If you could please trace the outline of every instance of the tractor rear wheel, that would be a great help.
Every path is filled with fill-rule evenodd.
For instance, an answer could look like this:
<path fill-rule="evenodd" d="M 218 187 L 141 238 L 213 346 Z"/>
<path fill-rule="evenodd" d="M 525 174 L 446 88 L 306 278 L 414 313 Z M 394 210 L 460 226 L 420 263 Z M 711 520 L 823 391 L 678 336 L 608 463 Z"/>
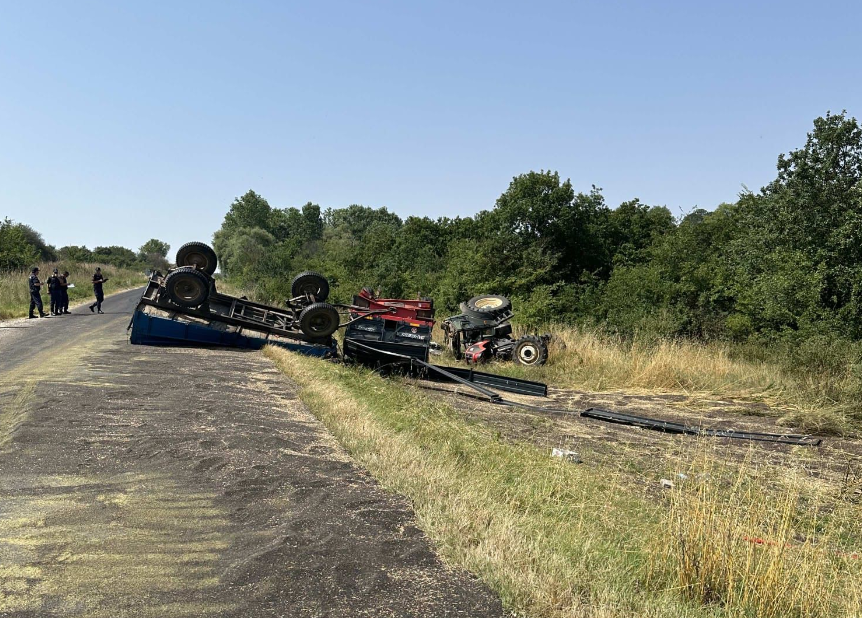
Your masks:
<path fill-rule="evenodd" d="M 480 295 L 474 297 L 467 301 L 466 306 L 470 312 L 480 317 L 487 318 L 497 318 L 511 310 L 512 305 L 510 300 L 506 297 L 498 295 Z"/>
<path fill-rule="evenodd" d="M 547 361 L 548 353 L 548 349 L 544 341 L 537 336 L 528 335 L 517 340 L 512 351 L 512 358 L 516 364 L 532 366 L 544 365 Z"/>
<path fill-rule="evenodd" d="M 203 304 L 208 299 L 210 288 L 210 281 L 206 275 L 199 271 L 193 266 L 186 266 L 174 270 L 167 275 L 164 282 L 165 291 L 170 301 L 181 307 L 196 308 Z"/>
<path fill-rule="evenodd" d="M 178 250 L 176 256 L 176 261 L 177 267 L 194 267 L 211 276 L 214 274 L 217 267 L 217 256 L 213 249 L 204 243 L 200 242 L 190 242 L 181 246 Z"/>
<path fill-rule="evenodd" d="M 338 312 L 335 307 L 327 303 L 319 302 L 310 305 L 303 309 L 299 317 L 299 326 L 301 331 L 306 335 L 310 337 L 321 338 L 329 337 L 338 329 L 340 321 L 340 317 Z"/>
<path fill-rule="evenodd" d="M 327 300 L 330 289 L 328 281 L 324 276 L 318 273 L 310 271 L 306 271 L 301 273 L 294 278 L 291 284 L 291 294 L 293 298 L 309 294 L 313 296 L 316 302 L 321 303 Z"/>

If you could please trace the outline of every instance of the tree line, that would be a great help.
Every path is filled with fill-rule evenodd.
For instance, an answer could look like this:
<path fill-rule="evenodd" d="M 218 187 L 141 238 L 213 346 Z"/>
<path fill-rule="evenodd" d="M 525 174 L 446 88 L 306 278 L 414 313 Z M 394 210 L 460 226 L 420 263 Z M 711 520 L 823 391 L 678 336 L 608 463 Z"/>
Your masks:
<path fill-rule="evenodd" d="M 276 301 L 289 295 L 290 276 L 302 270 L 317 270 L 332 279 L 334 298 L 345 302 L 363 286 L 370 285 L 393 297 L 433 296 L 442 313 L 456 311 L 459 302 L 477 293 L 498 293 L 512 297 L 522 323 L 535 324 L 547 321 L 591 321 L 628 336 L 636 333 L 742 341 L 836 335 L 855 341 L 862 338 L 862 130 L 856 119 L 841 113 L 819 117 L 801 148 L 778 157 L 776 178 L 757 192 L 745 190 L 734 203 L 719 204 L 714 210 L 696 209 L 676 219 L 666 207 L 643 204 L 637 198 L 610 209 L 597 186 L 581 192 L 553 171 L 528 172 L 514 178 L 492 208 L 464 218 L 400 217 L 387 209 L 359 205 L 325 210 L 310 202 L 299 208 L 274 208 L 253 190 L 234 200 L 213 240 L 224 276 L 251 288 L 262 299 Z"/>
<path fill-rule="evenodd" d="M 27 224 L 13 222 L 7 217 L 0 221 L 0 272 L 24 270 L 42 262 L 85 263 L 107 264 L 121 268 L 166 270 L 170 265 L 166 257 L 170 248 L 168 244 L 157 239 L 152 239 L 143 244 L 137 252 L 121 246 L 99 246 L 91 250 L 84 246 L 64 246 L 58 249 L 52 245 L 47 244 L 41 234 Z"/>

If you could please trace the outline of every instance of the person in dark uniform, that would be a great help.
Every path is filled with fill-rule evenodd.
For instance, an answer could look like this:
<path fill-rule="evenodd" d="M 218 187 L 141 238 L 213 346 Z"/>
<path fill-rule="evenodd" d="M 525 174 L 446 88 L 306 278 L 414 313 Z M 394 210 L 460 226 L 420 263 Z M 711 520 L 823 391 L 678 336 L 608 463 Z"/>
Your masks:
<path fill-rule="evenodd" d="M 34 309 L 38 307 L 39 313 L 39 317 L 47 317 L 47 315 L 44 311 L 41 296 L 41 283 L 38 277 L 39 270 L 38 267 L 34 267 L 31 272 L 28 283 L 29 283 L 30 298 L 29 313 L 29 318 L 32 319 L 36 317 L 33 313 Z"/>
<path fill-rule="evenodd" d="M 61 314 L 60 305 L 60 299 L 59 280 L 58 269 L 55 268 L 52 275 L 46 280 L 50 297 L 50 314 L 53 316 L 57 316 Z"/>
<path fill-rule="evenodd" d="M 99 267 L 97 267 L 92 279 L 96 302 L 89 307 L 92 313 L 97 309 L 99 314 L 105 313 L 101 309 L 101 305 L 104 299 L 103 288 L 103 283 L 107 282 L 108 279 L 104 278 Z"/>
<path fill-rule="evenodd" d="M 59 276 L 60 294 L 60 312 L 64 314 L 70 314 L 69 307 L 68 284 L 67 279 L 69 275 L 69 271 L 65 271 Z"/>

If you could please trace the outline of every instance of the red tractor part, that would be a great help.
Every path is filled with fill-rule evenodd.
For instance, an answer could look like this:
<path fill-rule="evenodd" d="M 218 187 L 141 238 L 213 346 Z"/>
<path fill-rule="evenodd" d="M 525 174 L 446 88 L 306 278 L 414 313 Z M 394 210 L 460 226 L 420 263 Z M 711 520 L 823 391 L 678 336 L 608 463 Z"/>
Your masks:
<path fill-rule="evenodd" d="M 488 348 L 489 340 L 482 340 L 467 347 L 464 356 L 468 364 L 478 364 L 489 359 L 491 355 L 491 350 Z"/>
<path fill-rule="evenodd" d="M 369 311 L 389 310 L 385 316 L 385 320 L 391 320 L 411 322 L 417 322 L 424 326 L 433 327 L 435 322 L 434 318 L 433 301 L 429 299 L 418 299 L 414 300 L 402 299 L 377 298 L 371 289 L 364 286 L 358 295 L 354 296 L 353 305 L 360 307 L 367 307 Z"/>
<path fill-rule="evenodd" d="M 370 288 L 363 288 L 359 294 L 354 296 L 350 312 L 351 321 L 346 326 L 343 350 L 346 358 L 372 365 L 379 366 L 394 362 L 400 356 L 414 358 L 427 362 L 429 354 L 434 318 L 433 301 L 429 299 L 400 299 L 378 298 Z"/>

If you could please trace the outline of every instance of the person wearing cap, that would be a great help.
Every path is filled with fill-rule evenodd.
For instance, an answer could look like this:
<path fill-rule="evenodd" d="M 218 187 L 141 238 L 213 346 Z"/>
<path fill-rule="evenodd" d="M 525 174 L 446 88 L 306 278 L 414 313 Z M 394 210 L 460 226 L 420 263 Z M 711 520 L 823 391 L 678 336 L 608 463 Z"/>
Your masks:
<path fill-rule="evenodd" d="M 47 317 L 47 315 L 44 311 L 41 296 L 41 283 L 38 277 L 39 271 L 39 267 L 35 267 L 31 270 L 31 274 L 29 277 L 30 303 L 29 308 L 29 318 L 32 319 L 36 317 L 33 313 L 37 307 L 39 311 L 39 317 Z"/>
<path fill-rule="evenodd" d="M 97 267 L 92 279 L 93 286 L 96 299 L 96 302 L 89 307 L 92 313 L 97 308 L 100 315 L 104 313 L 101 309 L 101 305 L 104 299 L 103 288 L 103 283 L 107 282 L 107 279 L 103 277 L 100 267 Z"/>
<path fill-rule="evenodd" d="M 54 267 L 53 274 L 46 280 L 50 297 L 50 314 L 53 316 L 57 316 L 61 315 L 60 302 L 59 278 L 58 269 Z"/>
<path fill-rule="evenodd" d="M 59 276 L 60 296 L 60 313 L 65 314 L 70 314 L 69 307 L 68 284 L 67 279 L 69 275 L 69 271 L 65 271 Z"/>

